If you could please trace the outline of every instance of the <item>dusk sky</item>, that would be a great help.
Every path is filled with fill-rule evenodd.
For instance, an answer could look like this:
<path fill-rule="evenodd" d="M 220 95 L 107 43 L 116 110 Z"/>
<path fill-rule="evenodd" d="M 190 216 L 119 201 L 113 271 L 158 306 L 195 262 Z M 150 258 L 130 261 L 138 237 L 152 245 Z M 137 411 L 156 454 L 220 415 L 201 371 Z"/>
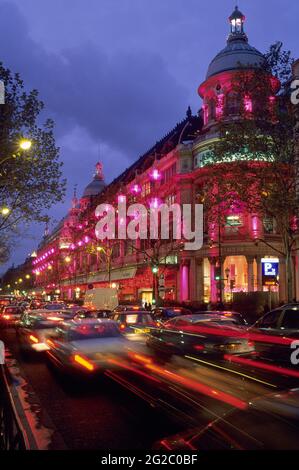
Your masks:
<path fill-rule="evenodd" d="M 79 196 L 92 177 L 97 160 L 103 161 L 105 179 L 108 183 L 149 148 L 183 118 L 189 104 L 195 114 L 201 105 L 196 89 L 204 79 L 210 61 L 225 45 L 229 27 L 227 18 L 235 7 L 235 2 L 228 0 L 214 0 L 207 2 L 200 0 L 7 0 L 0 3 L 0 27 L 1 61 L 24 79 L 27 88 L 37 88 L 46 106 L 45 115 L 55 119 L 57 143 L 61 150 L 61 159 L 64 163 L 64 173 L 68 181 L 68 190 L 64 204 L 53 207 L 49 215 L 58 221 L 69 208 L 74 186 L 77 183 Z M 299 57 L 298 25 L 299 5 L 298 0 L 239 0 L 238 6 L 246 16 L 245 28 L 251 45 L 263 52 L 275 41 L 281 40 L 294 57 Z M 12 263 L 19 264 L 39 243 L 44 226 L 36 226 L 27 237 L 21 240 L 10 261 L 2 270 Z"/>

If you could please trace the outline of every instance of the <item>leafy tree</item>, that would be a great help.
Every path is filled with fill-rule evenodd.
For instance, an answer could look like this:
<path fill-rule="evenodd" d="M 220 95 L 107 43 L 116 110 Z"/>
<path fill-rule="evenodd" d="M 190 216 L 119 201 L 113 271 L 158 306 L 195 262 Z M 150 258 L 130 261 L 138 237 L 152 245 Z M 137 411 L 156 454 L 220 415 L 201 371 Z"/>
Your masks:
<path fill-rule="evenodd" d="M 292 60 L 289 51 L 282 51 L 282 43 L 271 45 L 269 52 L 265 56 L 265 64 L 261 69 L 249 71 L 241 67 L 231 83 L 237 109 L 234 117 L 225 111 L 218 124 L 219 138 L 210 148 L 211 154 L 208 164 L 214 166 L 206 180 L 204 190 L 205 203 L 207 207 L 214 205 L 216 196 L 220 194 L 223 202 L 222 219 L 227 211 L 233 211 L 236 205 L 246 213 L 259 216 L 259 218 L 269 217 L 273 218 L 282 242 L 281 250 L 261 237 L 255 241 L 269 246 L 285 259 L 287 271 L 287 296 L 290 301 L 293 297 L 293 268 L 292 256 L 296 249 L 294 216 L 297 208 L 293 160 L 294 156 L 294 139 L 293 135 L 294 117 L 288 93 L 288 87 L 290 82 Z M 207 211 L 210 223 L 217 223 L 214 211 Z"/>
<path fill-rule="evenodd" d="M 50 118 L 41 123 L 41 114 L 45 106 L 39 99 L 37 90 L 27 91 L 19 74 L 14 74 L 0 62 L 0 78 L 3 82 L 5 87 L 5 104 L 0 105 L 0 207 L 1 211 L 0 220 L 0 232 L 2 237 L 9 237 L 24 230 L 33 220 L 38 222 L 47 220 L 46 212 L 52 205 L 62 200 L 65 192 L 65 181 L 62 177 L 61 168 L 62 164 L 59 160 L 59 150 L 56 146 L 53 132 L 54 124 Z M 20 143 L 23 138 L 29 139 L 32 144 L 31 149 L 25 150 L 20 149 Z"/>

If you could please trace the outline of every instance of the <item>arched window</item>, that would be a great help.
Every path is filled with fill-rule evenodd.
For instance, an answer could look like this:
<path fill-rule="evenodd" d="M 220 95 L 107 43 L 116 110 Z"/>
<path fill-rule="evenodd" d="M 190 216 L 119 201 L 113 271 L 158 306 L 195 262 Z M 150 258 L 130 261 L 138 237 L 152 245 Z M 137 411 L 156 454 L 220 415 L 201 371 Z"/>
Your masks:
<path fill-rule="evenodd" d="M 226 99 L 226 114 L 229 115 L 238 115 L 240 112 L 240 102 L 239 98 L 235 93 L 231 92 L 227 94 Z"/>

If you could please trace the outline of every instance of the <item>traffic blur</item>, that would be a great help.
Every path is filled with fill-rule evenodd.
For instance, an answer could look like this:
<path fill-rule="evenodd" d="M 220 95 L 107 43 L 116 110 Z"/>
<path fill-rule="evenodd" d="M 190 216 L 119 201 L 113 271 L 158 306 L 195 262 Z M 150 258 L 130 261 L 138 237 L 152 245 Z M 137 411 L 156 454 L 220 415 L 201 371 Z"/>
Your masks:
<path fill-rule="evenodd" d="M 298 449 L 298 393 L 299 369 L 291 363 L 292 345 L 298 333 L 298 306 L 288 305 L 267 314 L 250 328 L 241 314 L 231 311 L 209 311 L 192 313 L 187 309 L 177 307 L 148 311 L 137 306 L 119 306 L 112 311 L 108 309 L 88 309 L 80 306 L 66 305 L 61 302 L 39 303 L 39 308 L 30 303 L 23 305 L 3 305 L 1 315 L 4 323 L 7 307 L 15 311 L 15 316 L 2 331 L 14 328 L 16 341 L 25 361 L 30 363 L 33 356 L 40 361 L 51 365 L 53 380 L 57 380 L 55 372 L 67 380 L 80 379 L 80 384 L 103 377 L 115 383 L 173 420 L 180 425 L 180 432 L 173 437 L 170 433 L 152 445 L 165 450 L 196 449 Z M 273 438 L 270 443 L 269 430 L 273 431 Z"/>

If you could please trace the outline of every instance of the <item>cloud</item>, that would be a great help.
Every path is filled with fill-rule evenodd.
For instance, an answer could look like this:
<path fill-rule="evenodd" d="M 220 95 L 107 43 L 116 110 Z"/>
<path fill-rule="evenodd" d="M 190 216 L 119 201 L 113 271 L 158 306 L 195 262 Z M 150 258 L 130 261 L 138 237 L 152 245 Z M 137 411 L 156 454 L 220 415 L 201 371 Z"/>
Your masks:
<path fill-rule="evenodd" d="M 170 121 L 180 120 L 187 105 L 188 92 L 170 73 L 165 62 L 158 53 L 143 50 L 138 47 L 111 52 L 102 50 L 100 45 L 89 42 L 82 42 L 78 47 L 62 50 L 56 53 L 47 51 L 31 38 L 29 26 L 16 5 L 4 2 L 1 6 L 2 27 L 0 31 L 1 51 L 1 59 L 15 71 L 19 71 L 27 86 L 37 88 L 46 104 L 46 110 L 54 116 L 57 123 L 57 135 L 60 136 L 77 126 L 84 128 L 91 138 L 127 155 L 132 161 L 145 150 L 165 132 L 169 130 Z"/>
<path fill-rule="evenodd" d="M 15 3 L 1 2 L 1 24 L 0 33 L 1 53 L 0 60 L 13 71 L 20 73 L 28 89 L 37 88 L 40 93 L 40 97 L 46 104 L 44 115 L 53 117 L 56 123 L 56 135 L 58 144 L 61 148 L 61 158 L 64 162 L 64 172 L 68 179 L 68 192 L 65 204 L 60 204 L 51 210 L 49 215 L 59 220 L 69 208 L 74 184 L 78 184 L 79 197 L 87 183 L 91 180 L 95 162 L 100 158 L 104 163 L 105 176 L 108 181 L 115 177 L 175 124 L 177 120 L 181 119 L 186 108 L 188 92 L 168 70 L 166 63 L 159 54 L 139 47 L 125 46 L 120 49 L 111 51 L 92 41 L 83 39 L 79 44 L 70 48 L 53 51 L 46 48 L 32 37 L 30 23 Z M 21 262 L 25 254 L 35 249 L 44 227 L 33 226 L 34 239 L 21 240 L 23 245 L 14 249 L 14 261 Z"/>

